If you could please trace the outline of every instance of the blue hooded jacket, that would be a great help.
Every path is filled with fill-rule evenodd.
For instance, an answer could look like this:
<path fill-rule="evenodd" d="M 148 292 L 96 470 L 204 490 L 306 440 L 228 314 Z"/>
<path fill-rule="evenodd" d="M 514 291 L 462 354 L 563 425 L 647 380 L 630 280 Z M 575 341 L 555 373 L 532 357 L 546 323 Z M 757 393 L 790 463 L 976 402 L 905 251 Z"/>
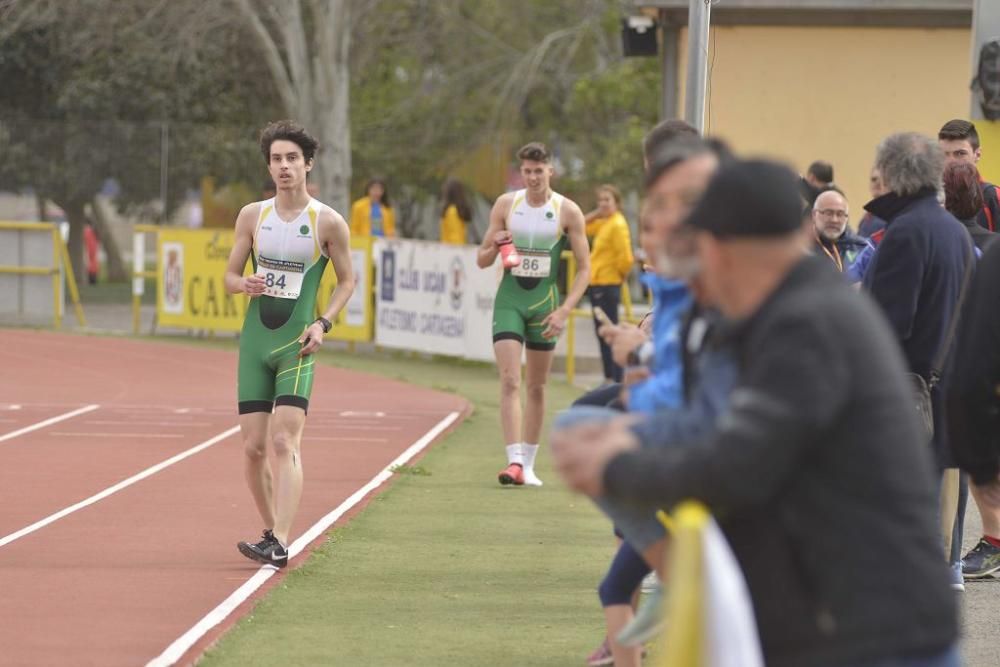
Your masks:
<path fill-rule="evenodd" d="M 658 409 L 683 407 L 685 400 L 683 364 L 682 363 L 683 347 L 681 336 L 684 316 L 692 307 L 693 299 L 685 283 L 665 278 L 653 273 L 645 273 L 640 280 L 652 291 L 655 308 L 653 331 L 654 354 L 651 377 L 629 388 L 629 412 L 651 414 Z"/>

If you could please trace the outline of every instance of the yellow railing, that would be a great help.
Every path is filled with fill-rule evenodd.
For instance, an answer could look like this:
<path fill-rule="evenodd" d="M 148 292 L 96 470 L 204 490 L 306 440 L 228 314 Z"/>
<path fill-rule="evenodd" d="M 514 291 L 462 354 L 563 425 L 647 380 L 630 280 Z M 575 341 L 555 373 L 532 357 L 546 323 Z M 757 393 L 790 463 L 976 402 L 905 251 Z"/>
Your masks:
<path fill-rule="evenodd" d="M 53 301 L 53 328 L 61 328 L 62 294 L 60 282 L 64 273 L 78 323 L 85 328 L 86 323 L 70 258 L 57 225 L 49 223 L 13 222 L 0 222 L 0 230 L 25 231 L 52 234 L 52 266 L 18 266 L 0 265 L 0 274 L 29 275 L 50 275 L 52 279 Z"/>
<path fill-rule="evenodd" d="M 575 318 L 579 317 L 592 318 L 593 314 L 592 309 L 576 308 L 571 311 L 566 329 L 566 363 L 565 370 L 568 384 L 573 384 L 575 377 Z M 576 273 L 576 259 L 571 251 L 563 251 L 561 258 L 567 261 L 566 284 L 567 294 L 571 290 Z M 627 283 L 623 283 L 622 288 L 621 300 L 625 314 L 625 320 L 634 323 L 638 323 L 633 313 L 633 306 L 629 289 Z"/>

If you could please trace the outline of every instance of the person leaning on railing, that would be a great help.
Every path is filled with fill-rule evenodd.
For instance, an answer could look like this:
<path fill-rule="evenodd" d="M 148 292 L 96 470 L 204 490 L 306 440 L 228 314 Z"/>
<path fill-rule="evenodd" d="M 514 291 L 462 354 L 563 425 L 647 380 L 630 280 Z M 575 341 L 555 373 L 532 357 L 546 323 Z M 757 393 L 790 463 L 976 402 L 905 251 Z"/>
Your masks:
<path fill-rule="evenodd" d="M 621 194 L 615 186 L 606 184 L 597 188 L 598 208 L 587 215 L 586 233 L 591 240 L 591 278 L 588 294 L 592 307 L 601 309 L 613 324 L 617 324 L 622 287 L 635 261 L 632 249 L 628 224 L 620 210 Z M 605 384 L 621 382 L 623 369 L 613 360 L 610 347 L 598 334 Z M 595 313 L 595 332 L 602 324 Z"/>

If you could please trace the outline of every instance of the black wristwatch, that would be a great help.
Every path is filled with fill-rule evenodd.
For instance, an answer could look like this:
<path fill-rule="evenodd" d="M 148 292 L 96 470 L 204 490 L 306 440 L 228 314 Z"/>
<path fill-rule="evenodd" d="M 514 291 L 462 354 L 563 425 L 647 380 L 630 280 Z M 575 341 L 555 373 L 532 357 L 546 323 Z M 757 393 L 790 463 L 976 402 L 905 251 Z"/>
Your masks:
<path fill-rule="evenodd" d="M 324 317 L 318 317 L 313 323 L 320 323 L 321 327 L 323 328 L 324 334 L 329 333 L 332 327 L 332 323 Z"/>
<path fill-rule="evenodd" d="M 627 355 L 627 365 L 633 367 L 648 366 L 652 360 L 655 352 L 655 347 L 651 341 L 646 341 L 637 347 Z"/>

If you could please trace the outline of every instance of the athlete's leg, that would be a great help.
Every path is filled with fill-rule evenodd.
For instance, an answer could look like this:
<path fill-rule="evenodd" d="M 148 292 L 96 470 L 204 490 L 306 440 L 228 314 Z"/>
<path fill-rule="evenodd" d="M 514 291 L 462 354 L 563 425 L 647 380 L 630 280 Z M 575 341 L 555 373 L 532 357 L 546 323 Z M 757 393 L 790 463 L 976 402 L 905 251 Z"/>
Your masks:
<path fill-rule="evenodd" d="M 521 380 L 521 364 L 522 342 L 512 339 L 502 339 L 494 342 L 494 348 L 498 371 L 500 376 L 500 409 L 501 423 L 504 439 L 507 445 L 519 443 L 521 434 L 522 416 L 520 392 Z"/>
<path fill-rule="evenodd" d="M 301 437 L 305 421 L 305 412 L 301 407 L 290 405 L 276 405 L 271 426 L 271 437 L 274 448 L 277 483 L 275 498 L 275 521 L 273 533 L 282 545 L 288 546 L 291 527 L 300 501 L 303 483 L 302 467 L 300 449 Z"/>
<path fill-rule="evenodd" d="M 537 350 L 529 347 L 526 352 L 526 370 L 525 374 L 526 398 L 524 424 L 524 442 L 535 444 L 539 442 L 544 417 L 545 387 L 554 357 L 554 350 Z"/>
<path fill-rule="evenodd" d="M 269 412 L 255 412 L 240 415 L 239 421 L 244 447 L 244 469 L 246 481 L 253 497 L 265 529 L 274 529 L 275 519 L 273 496 L 273 475 L 268 461 L 266 447 L 270 414 Z"/>

